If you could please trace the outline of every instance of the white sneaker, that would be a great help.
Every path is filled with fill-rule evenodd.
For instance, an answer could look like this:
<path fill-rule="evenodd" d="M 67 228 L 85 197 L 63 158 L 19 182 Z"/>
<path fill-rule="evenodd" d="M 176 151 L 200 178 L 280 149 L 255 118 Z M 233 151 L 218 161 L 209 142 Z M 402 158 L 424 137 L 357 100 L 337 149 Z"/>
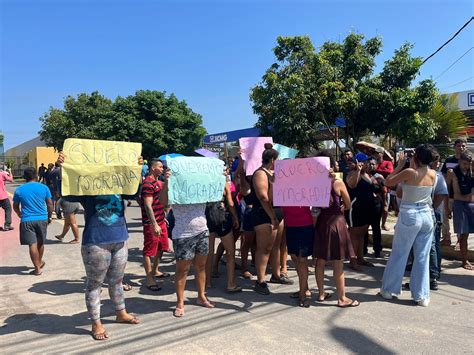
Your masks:
<path fill-rule="evenodd" d="M 417 301 L 417 305 L 424 307 L 428 307 L 430 302 L 430 299 L 422 299 L 424 300 Z"/>
<path fill-rule="evenodd" d="M 393 298 L 393 295 L 389 292 L 381 290 L 380 290 L 379 294 L 385 299 L 390 300 Z"/>

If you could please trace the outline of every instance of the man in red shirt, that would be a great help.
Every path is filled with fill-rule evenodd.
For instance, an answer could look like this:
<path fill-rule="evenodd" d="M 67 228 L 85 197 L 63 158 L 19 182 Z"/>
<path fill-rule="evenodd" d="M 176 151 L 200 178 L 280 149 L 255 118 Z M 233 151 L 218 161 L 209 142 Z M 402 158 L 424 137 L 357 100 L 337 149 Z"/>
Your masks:
<path fill-rule="evenodd" d="M 12 220 L 11 218 L 12 210 L 11 205 L 5 185 L 6 182 L 13 182 L 12 173 L 11 175 L 11 170 L 7 169 L 6 171 L 0 171 L 0 208 L 3 208 L 5 212 L 5 221 L 3 229 L 0 230 L 6 231 L 13 230 L 13 227 L 11 227 Z"/>
<path fill-rule="evenodd" d="M 376 172 L 380 174 L 385 178 L 392 173 L 394 169 L 393 167 L 393 163 L 390 161 L 384 160 L 384 152 L 385 152 L 384 148 L 380 147 L 379 147 L 375 149 L 376 154 L 375 155 L 376 160 L 377 158 L 377 163 Z"/>
<path fill-rule="evenodd" d="M 166 273 L 159 273 L 158 268 L 160 259 L 164 251 L 169 251 L 169 243 L 167 227 L 165 220 L 165 207 L 167 204 L 168 186 L 167 178 L 164 183 L 158 179 L 163 173 L 164 169 L 162 161 L 158 159 L 153 159 L 149 166 L 149 174 L 143 182 L 141 193 L 142 220 L 143 224 L 144 242 L 143 254 L 144 258 L 144 266 L 147 277 L 146 282 L 146 287 L 152 291 L 159 291 L 160 287 L 155 282 L 155 277 L 162 278 L 170 275 Z M 154 263 L 152 268 L 151 261 L 151 257 L 154 257 Z"/>

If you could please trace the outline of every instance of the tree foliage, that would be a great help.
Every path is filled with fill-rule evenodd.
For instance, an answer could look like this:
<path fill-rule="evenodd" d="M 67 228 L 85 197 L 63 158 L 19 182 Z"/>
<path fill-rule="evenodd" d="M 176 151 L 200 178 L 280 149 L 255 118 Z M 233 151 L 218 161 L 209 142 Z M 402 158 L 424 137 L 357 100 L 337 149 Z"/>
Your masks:
<path fill-rule="evenodd" d="M 469 124 L 469 120 L 459 109 L 457 102 L 458 94 L 448 95 L 444 94 L 439 96 L 436 102 L 433 106 L 430 111 L 424 114 L 425 118 L 430 121 L 435 128 L 435 136 L 431 141 L 432 143 L 441 144 L 452 143 L 453 141 L 461 136 L 467 136 L 467 128 Z"/>
<path fill-rule="evenodd" d="M 206 132 L 202 125 L 202 116 L 190 110 L 185 101 L 179 101 L 174 94 L 167 96 L 165 92 L 141 90 L 128 97 L 117 97 L 114 102 L 94 91 L 91 95 L 83 93 L 76 97 L 68 96 L 65 100 L 63 109 L 52 108 L 40 118 L 42 125 L 40 137 L 49 146 L 61 149 L 65 138 L 80 138 L 125 141 L 141 142 L 143 146 L 143 153 L 145 157 L 155 157 L 165 153 L 177 152 L 187 154 L 191 152 L 199 146 Z"/>
<path fill-rule="evenodd" d="M 426 122 L 420 114 L 429 110 L 434 102 L 437 93 L 433 80 L 424 80 L 413 87 L 412 84 L 418 73 L 423 60 L 411 56 L 412 45 L 404 43 L 386 63 L 380 73 L 374 74 L 376 56 L 382 52 L 382 40 L 376 37 L 365 40 L 363 35 L 350 33 L 342 43 L 326 42 L 317 51 L 308 36 L 287 37 L 277 37 L 277 45 L 273 50 L 276 60 L 263 75 L 262 81 L 253 88 L 250 95 L 254 111 L 259 117 L 257 125 L 265 134 L 272 134 L 276 141 L 305 150 L 315 146 L 315 136 L 322 127 L 332 127 L 339 116 L 346 119 L 346 135 L 356 142 L 363 134 L 392 135 L 402 140 L 405 136 L 407 130 L 412 129 L 429 137 L 435 133 L 425 126 Z"/>

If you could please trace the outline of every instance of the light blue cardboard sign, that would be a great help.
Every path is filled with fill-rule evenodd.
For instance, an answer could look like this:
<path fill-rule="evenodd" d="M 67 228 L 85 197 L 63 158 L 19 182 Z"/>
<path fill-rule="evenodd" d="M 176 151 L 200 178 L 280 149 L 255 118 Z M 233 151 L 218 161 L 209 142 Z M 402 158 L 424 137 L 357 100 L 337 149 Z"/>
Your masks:
<path fill-rule="evenodd" d="M 279 152 L 279 156 L 278 158 L 282 160 L 285 159 L 295 159 L 299 151 L 296 149 L 291 148 L 277 143 L 276 142 L 273 146 L 273 148 Z"/>
<path fill-rule="evenodd" d="M 171 171 L 171 176 L 168 185 L 169 188 L 168 197 L 170 205 L 189 204 L 194 204 L 219 201 L 222 199 L 226 181 L 224 174 L 224 162 L 218 159 L 203 157 L 178 157 L 166 159 L 167 166 Z"/>

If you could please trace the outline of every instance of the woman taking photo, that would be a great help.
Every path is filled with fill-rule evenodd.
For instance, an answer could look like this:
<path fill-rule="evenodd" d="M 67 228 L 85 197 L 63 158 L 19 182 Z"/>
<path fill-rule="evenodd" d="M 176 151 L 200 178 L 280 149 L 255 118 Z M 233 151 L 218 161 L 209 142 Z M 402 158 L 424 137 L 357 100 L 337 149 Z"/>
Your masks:
<path fill-rule="evenodd" d="M 434 159 L 434 148 L 430 145 L 423 144 L 418 146 L 408 168 L 404 169 L 406 161 L 405 154 L 401 151 L 397 168 L 386 178 L 386 185 L 390 187 L 400 184 L 403 193 L 398 220 L 396 224 L 391 253 L 384 273 L 380 295 L 386 299 L 391 299 L 401 294 L 402 281 L 408 257 L 411 249 L 413 248 L 413 263 L 410 280 L 410 288 L 413 300 L 419 305 L 428 307 L 429 301 L 430 284 L 429 273 L 429 259 L 434 226 L 432 203 L 433 190 L 436 183 L 436 172 L 428 167 Z"/>
<path fill-rule="evenodd" d="M 256 234 L 257 247 L 256 254 L 256 258 L 257 280 L 254 289 L 256 292 L 264 295 L 269 295 L 270 291 L 265 281 L 266 269 L 268 262 L 271 256 L 270 262 L 272 269 L 271 283 L 292 284 L 292 281 L 286 277 L 280 275 L 280 240 L 276 237 L 282 235 L 278 232 L 279 228 L 283 228 L 282 222 L 283 218 L 282 210 L 278 208 L 273 207 L 272 185 L 274 181 L 274 164 L 278 157 L 279 152 L 272 148 L 272 144 L 266 142 L 264 151 L 262 154 L 262 166 L 255 171 L 252 178 L 252 221 Z"/>
<path fill-rule="evenodd" d="M 362 153 L 358 153 L 355 157 L 355 163 L 352 170 L 348 174 L 346 181 L 352 202 L 350 208 L 346 213 L 346 218 L 353 247 L 358 259 L 351 259 L 350 266 L 353 270 L 360 271 L 360 265 L 367 266 L 375 266 L 364 258 L 364 238 L 368 230 L 372 217 L 371 217 L 375 210 L 375 187 L 373 181 L 367 172 L 366 162 L 368 161 L 368 156 Z"/>

